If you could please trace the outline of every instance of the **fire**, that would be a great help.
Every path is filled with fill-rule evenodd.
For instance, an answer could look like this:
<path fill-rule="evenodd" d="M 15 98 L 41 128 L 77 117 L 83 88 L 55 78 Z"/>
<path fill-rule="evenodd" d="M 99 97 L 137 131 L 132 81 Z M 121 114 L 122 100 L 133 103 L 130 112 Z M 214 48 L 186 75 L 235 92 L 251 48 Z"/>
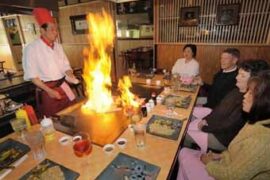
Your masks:
<path fill-rule="evenodd" d="M 93 110 L 98 113 L 110 111 L 113 101 L 111 90 L 111 79 L 110 75 L 111 71 L 111 62 L 110 55 L 107 51 L 113 46 L 114 38 L 114 24 L 112 18 L 103 9 L 102 14 L 94 14 L 90 13 L 87 17 L 89 32 L 88 38 L 90 46 L 90 49 L 84 49 L 84 53 L 87 57 L 84 61 L 84 66 L 83 77 L 86 84 L 86 88 L 87 102 L 83 105 L 83 109 Z"/>
<path fill-rule="evenodd" d="M 111 73 L 111 61 L 109 51 L 113 45 L 115 34 L 114 29 L 114 24 L 112 19 L 103 9 L 102 14 L 94 14 L 90 13 L 87 17 L 88 24 L 89 28 L 89 33 L 88 37 L 90 48 L 85 48 L 84 51 L 85 58 L 84 63 L 83 77 L 86 85 L 86 91 L 87 99 L 86 103 L 82 107 L 83 111 L 89 113 L 93 111 L 97 113 L 102 113 L 112 111 L 114 111 L 115 106 L 113 103 L 113 99 L 111 91 L 111 86 L 112 84 L 110 75 Z M 139 103 L 135 101 L 135 97 L 129 90 L 131 83 L 129 77 L 124 77 L 123 80 L 120 80 L 118 85 L 121 92 L 121 103 L 124 108 L 125 112 L 127 112 L 126 109 L 131 110 L 139 107 Z"/>
<path fill-rule="evenodd" d="M 132 86 L 130 79 L 128 76 L 124 76 L 122 81 L 120 78 L 118 85 L 118 89 L 120 90 L 121 94 L 121 98 L 122 106 L 126 109 L 124 109 L 127 114 L 130 112 L 128 111 L 134 111 L 138 108 L 140 104 L 136 99 L 135 95 L 134 94 L 129 91 L 131 90 L 129 90 Z"/>

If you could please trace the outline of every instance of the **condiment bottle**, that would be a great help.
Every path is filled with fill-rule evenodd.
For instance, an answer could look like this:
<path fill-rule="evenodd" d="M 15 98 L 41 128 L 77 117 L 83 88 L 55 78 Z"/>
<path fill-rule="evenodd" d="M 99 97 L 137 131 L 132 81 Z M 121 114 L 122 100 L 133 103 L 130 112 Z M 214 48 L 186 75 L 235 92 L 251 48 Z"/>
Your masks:
<path fill-rule="evenodd" d="M 20 118 L 25 119 L 27 127 L 28 130 L 31 126 L 31 124 L 26 111 L 23 109 L 18 109 L 15 114 L 16 114 L 16 118 Z"/>
<path fill-rule="evenodd" d="M 145 103 L 143 103 L 141 107 L 142 116 L 145 117 L 147 117 L 147 108 Z"/>
<path fill-rule="evenodd" d="M 46 118 L 44 115 L 44 117 L 40 123 L 42 128 L 42 132 L 45 137 L 46 141 L 50 141 L 50 140 L 54 139 L 55 130 L 53 124 L 52 120 L 50 118 Z"/>
<path fill-rule="evenodd" d="M 152 99 L 151 98 L 148 102 L 151 109 L 152 110 L 155 106 L 154 100 Z"/>
<path fill-rule="evenodd" d="M 27 104 L 23 106 L 23 108 L 27 113 L 28 116 L 31 123 L 31 125 L 37 124 L 38 122 L 38 120 L 35 112 L 32 106 L 31 105 L 27 105 Z"/>
<path fill-rule="evenodd" d="M 152 92 L 151 97 L 151 99 L 153 99 L 155 106 L 157 104 L 156 99 L 156 93 L 154 92 Z"/>

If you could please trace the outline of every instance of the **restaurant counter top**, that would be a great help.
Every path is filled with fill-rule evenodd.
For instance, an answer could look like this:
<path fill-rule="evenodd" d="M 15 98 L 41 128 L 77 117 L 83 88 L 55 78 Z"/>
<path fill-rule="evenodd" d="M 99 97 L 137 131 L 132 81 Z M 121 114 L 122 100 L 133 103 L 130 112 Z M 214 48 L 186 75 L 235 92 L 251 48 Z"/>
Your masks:
<path fill-rule="evenodd" d="M 46 143 L 47 158 L 75 171 L 81 174 L 78 179 L 95 179 L 113 160 L 120 152 L 147 162 L 160 167 L 160 171 L 156 179 L 162 180 L 170 178 L 174 166 L 177 160 L 178 152 L 186 132 L 186 127 L 189 121 L 188 121 L 194 106 L 199 88 L 193 93 L 180 91 L 181 95 L 190 95 L 192 99 L 188 108 L 187 109 L 181 108 L 174 109 L 177 114 L 170 118 L 173 118 L 180 121 L 182 125 L 179 136 L 177 140 L 173 140 L 153 135 L 146 133 L 146 144 L 144 148 L 137 148 L 134 136 L 134 132 L 128 127 L 119 137 L 127 139 L 127 143 L 124 149 L 119 148 L 114 142 L 116 147 L 110 156 L 103 151 L 101 146 L 94 145 L 90 155 L 79 158 L 74 155 L 72 142 L 66 145 L 62 145 L 57 141 L 66 134 L 57 131 L 55 139 Z M 38 164 L 38 162 L 34 160 L 32 154 L 30 153 L 28 158 L 24 162 L 12 171 L 6 178 L 7 180 L 21 177 L 22 176 Z M 167 110 L 165 105 L 159 104 L 148 114 L 148 116 L 143 118 L 141 122 L 146 124 L 153 115 L 167 116 L 166 114 Z M 64 110 L 59 114 L 67 115 L 80 107 L 80 103 L 75 105 Z M 13 134 L 5 138 L 11 137 L 14 138 L 15 134 Z"/>
<path fill-rule="evenodd" d="M 18 77 L 13 77 L 10 79 L 1 79 L 0 82 L 0 93 L 6 93 L 11 89 L 26 85 L 28 85 L 33 84 L 29 81 L 25 81 L 23 78 L 23 76 L 16 76 Z"/>
<path fill-rule="evenodd" d="M 27 104 L 35 106 L 35 86 L 31 83 L 33 82 L 25 81 L 24 80 L 22 75 L 17 75 L 19 76 L 15 76 L 10 79 L 1 79 L 0 82 L 0 94 L 4 94 L 13 101 L 17 103 L 27 103 Z M 15 117 L 15 113 L 11 111 L 9 111 L 0 116 L 0 137 L 2 137 L 12 132 L 13 132 L 11 127 L 9 123 L 10 120 Z"/>

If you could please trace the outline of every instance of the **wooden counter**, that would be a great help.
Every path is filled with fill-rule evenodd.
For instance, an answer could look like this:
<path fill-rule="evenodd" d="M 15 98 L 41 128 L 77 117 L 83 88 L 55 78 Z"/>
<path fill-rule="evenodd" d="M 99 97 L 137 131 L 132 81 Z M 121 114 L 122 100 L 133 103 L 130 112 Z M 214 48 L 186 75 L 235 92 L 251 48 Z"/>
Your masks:
<path fill-rule="evenodd" d="M 58 143 L 58 139 L 65 134 L 60 132 L 56 132 L 56 137 L 53 141 L 46 143 L 47 158 L 52 160 L 65 166 L 81 174 L 79 179 L 83 180 L 88 179 L 95 179 L 117 155 L 120 152 L 127 154 L 158 166 L 161 168 L 157 179 L 164 180 L 168 177 L 171 171 L 173 166 L 177 159 L 178 151 L 183 136 L 186 131 L 186 128 L 188 121 L 184 119 L 183 124 L 178 140 L 176 141 L 163 138 L 149 134 L 146 134 L 146 147 L 143 149 L 137 149 L 133 132 L 128 128 L 123 133 L 120 137 L 126 138 L 128 142 L 125 149 L 119 149 L 116 144 L 116 148 L 112 154 L 110 155 L 105 154 L 100 146 L 93 145 L 93 150 L 91 154 L 87 157 L 80 158 L 76 157 L 73 153 L 72 144 L 70 144 L 63 146 Z M 10 174 L 5 178 L 11 180 L 19 178 L 31 169 L 38 163 L 33 160 L 31 153 L 27 160 L 26 160 Z M 181 92 L 180 91 L 181 95 L 188 94 L 186 95 L 191 95 L 192 99 L 191 103 L 188 109 L 183 109 L 177 108 L 176 111 L 178 115 L 172 118 L 183 119 L 189 118 L 192 111 L 196 98 L 198 92 L 198 88 L 195 93 Z M 153 114 L 165 116 L 166 111 L 166 107 L 162 105 L 157 105 L 151 113 L 145 118 L 142 120 L 145 124 Z M 61 112 L 64 114 L 68 113 L 72 109 L 68 108 Z M 88 165 L 84 166 L 86 162 Z M 14 134 L 10 135 L 14 137 Z"/>

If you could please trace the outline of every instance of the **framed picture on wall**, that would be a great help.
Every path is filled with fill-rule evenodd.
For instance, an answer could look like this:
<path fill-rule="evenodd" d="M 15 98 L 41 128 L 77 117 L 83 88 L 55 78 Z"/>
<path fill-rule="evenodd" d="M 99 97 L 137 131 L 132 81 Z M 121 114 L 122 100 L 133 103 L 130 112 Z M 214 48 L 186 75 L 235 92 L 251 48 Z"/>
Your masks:
<path fill-rule="evenodd" d="M 72 33 L 76 35 L 79 34 L 86 34 L 88 31 L 88 26 L 86 18 L 86 15 L 78 15 L 74 16 L 70 16 L 71 25 L 72 29 Z"/>
<path fill-rule="evenodd" d="M 226 5 L 218 5 L 217 10 L 216 24 L 219 25 L 237 25 L 239 20 L 240 4 L 230 4 Z"/>
<path fill-rule="evenodd" d="M 196 7 L 185 7 L 181 8 L 180 19 L 179 25 L 182 26 L 197 26 L 199 23 L 200 7 L 198 6 L 194 6 Z"/>

